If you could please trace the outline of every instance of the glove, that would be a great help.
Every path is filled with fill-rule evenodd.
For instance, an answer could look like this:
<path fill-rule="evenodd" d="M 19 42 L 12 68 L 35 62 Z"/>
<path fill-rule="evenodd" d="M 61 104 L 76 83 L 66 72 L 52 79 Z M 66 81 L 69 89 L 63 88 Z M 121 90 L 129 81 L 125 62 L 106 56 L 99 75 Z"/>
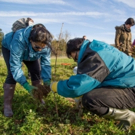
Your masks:
<path fill-rule="evenodd" d="M 82 107 L 82 96 L 74 98 L 75 103 L 76 107 L 76 109 L 78 109 Z"/>
<path fill-rule="evenodd" d="M 23 87 L 30 93 L 33 91 L 31 90 L 38 89 L 37 87 L 30 85 L 29 84 L 27 81 L 26 83 L 24 83 Z"/>
<path fill-rule="evenodd" d="M 50 88 L 52 92 L 56 93 L 57 91 L 57 86 L 58 82 L 53 82 L 50 84 Z"/>
<path fill-rule="evenodd" d="M 50 86 L 51 82 L 51 80 L 48 80 L 44 82 L 44 85 L 49 86 Z"/>

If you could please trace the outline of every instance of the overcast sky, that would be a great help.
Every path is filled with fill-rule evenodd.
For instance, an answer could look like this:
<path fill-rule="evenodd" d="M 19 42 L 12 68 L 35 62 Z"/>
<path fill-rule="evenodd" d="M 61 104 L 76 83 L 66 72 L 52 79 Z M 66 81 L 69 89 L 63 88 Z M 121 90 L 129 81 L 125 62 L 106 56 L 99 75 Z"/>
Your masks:
<path fill-rule="evenodd" d="M 7 33 L 11 31 L 12 23 L 18 19 L 25 17 L 29 17 L 33 19 L 35 23 L 43 23 L 50 32 L 56 37 L 59 35 L 62 24 L 63 23 L 64 23 L 63 28 L 63 32 L 67 31 L 71 34 L 71 38 L 77 37 L 81 37 L 84 35 L 86 35 L 88 39 L 92 41 L 94 39 L 106 42 L 107 43 L 112 44 L 114 43 L 115 33 L 115 26 L 118 26 L 123 25 L 127 18 L 131 17 L 135 19 L 135 0 L 0 0 L 0 27 L 4 31 L 2 32 Z M 132 28 L 131 26 L 132 34 L 132 42 L 135 38 L 135 26 L 133 26 Z"/>

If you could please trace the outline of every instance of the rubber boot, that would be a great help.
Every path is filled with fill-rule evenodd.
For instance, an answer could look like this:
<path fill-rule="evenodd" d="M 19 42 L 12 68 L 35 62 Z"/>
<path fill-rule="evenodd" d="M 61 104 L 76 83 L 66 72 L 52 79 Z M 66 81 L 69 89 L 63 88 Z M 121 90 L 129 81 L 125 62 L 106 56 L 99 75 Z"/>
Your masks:
<path fill-rule="evenodd" d="M 32 81 L 32 85 L 36 87 L 37 86 L 42 83 L 41 82 L 40 80 L 35 80 L 37 81 Z M 43 98 L 41 101 L 41 104 L 45 104 L 45 102 Z"/>
<path fill-rule="evenodd" d="M 107 114 L 102 117 L 108 118 L 112 118 L 112 119 L 120 121 L 121 122 L 117 125 L 118 127 L 119 128 L 123 130 L 129 130 L 130 126 L 132 126 L 135 122 L 135 113 L 127 109 L 121 109 L 109 108 L 109 110 Z"/>
<path fill-rule="evenodd" d="M 7 84 L 5 83 L 3 87 L 4 89 L 4 115 L 7 117 L 12 117 L 13 116 L 12 105 L 12 101 L 14 93 L 15 88 L 15 84 Z"/>

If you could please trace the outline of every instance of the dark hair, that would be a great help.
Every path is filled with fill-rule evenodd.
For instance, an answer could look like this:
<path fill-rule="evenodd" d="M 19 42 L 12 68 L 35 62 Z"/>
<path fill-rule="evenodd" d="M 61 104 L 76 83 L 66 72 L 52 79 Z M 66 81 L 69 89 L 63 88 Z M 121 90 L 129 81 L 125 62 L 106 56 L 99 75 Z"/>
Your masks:
<path fill-rule="evenodd" d="M 82 43 L 83 45 L 84 38 L 73 38 L 75 39 L 70 39 L 67 43 L 66 53 L 68 58 L 71 58 L 71 53 L 77 51 L 79 51 L 81 47 Z"/>
<path fill-rule="evenodd" d="M 135 26 L 135 22 L 133 18 L 128 18 L 125 22 L 126 25 L 128 25 L 128 24 L 133 26 L 134 24 Z"/>
<path fill-rule="evenodd" d="M 48 46 L 50 47 L 50 42 L 51 44 L 52 38 L 53 38 L 51 34 L 46 28 L 43 24 L 38 24 L 34 25 L 31 31 L 30 35 L 29 40 L 32 40 L 34 42 L 39 42 L 44 43 Z"/>

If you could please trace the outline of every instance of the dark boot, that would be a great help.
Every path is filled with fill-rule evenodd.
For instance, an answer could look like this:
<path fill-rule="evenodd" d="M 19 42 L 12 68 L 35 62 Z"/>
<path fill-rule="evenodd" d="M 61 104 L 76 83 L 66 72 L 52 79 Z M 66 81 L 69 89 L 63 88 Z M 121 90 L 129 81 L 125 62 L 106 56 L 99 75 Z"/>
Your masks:
<path fill-rule="evenodd" d="M 120 121 L 119 125 L 118 123 L 118 128 L 121 128 L 123 130 L 128 130 L 130 127 L 131 126 L 135 123 L 135 113 L 127 109 L 121 109 L 109 108 L 109 110 L 107 114 L 103 116 L 106 118 L 112 118 L 112 119 Z"/>
<path fill-rule="evenodd" d="M 12 101 L 14 93 L 15 88 L 15 84 L 7 84 L 5 83 L 3 87 L 4 89 L 4 115 L 7 117 L 12 117 L 13 116 L 12 107 Z"/>

